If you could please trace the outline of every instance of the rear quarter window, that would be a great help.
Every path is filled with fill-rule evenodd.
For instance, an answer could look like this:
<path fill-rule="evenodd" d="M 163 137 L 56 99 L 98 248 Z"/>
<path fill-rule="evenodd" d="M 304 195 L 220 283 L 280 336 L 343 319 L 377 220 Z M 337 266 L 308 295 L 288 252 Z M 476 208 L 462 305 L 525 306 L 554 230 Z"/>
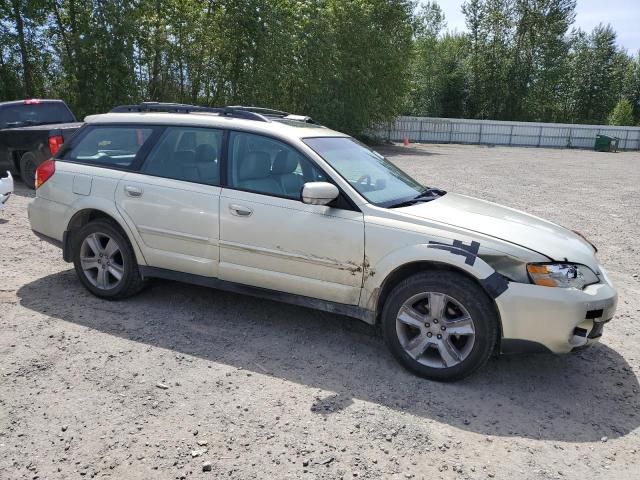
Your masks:
<path fill-rule="evenodd" d="M 101 126 L 99 127 L 88 127 L 87 132 L 76 141 L 70 150 L 63 155 L 63 159 L 76 162 L 116 168 L 130 168 L 138 153 L 154 132 L 154 127 L 148 126 Z"/>

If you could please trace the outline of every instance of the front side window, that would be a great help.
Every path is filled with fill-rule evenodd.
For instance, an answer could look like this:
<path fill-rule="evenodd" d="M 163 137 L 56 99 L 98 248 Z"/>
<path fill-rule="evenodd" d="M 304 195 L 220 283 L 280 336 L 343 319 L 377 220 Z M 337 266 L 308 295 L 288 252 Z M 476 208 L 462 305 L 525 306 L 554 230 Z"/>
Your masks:
<path fill-rule="evenodd" d="M 168 127 L 143 164 L 142 172 L 151 175 L 186 181 L 211 185 L 220 185 L 220 156 L 223 134 L 222 130 L 206 128 L 184 127 Z"/>
<path fill-rule="evenodd" d="M 153 127 L 147 126 L 90 126 L 89 129 L 69 151 L 65 153 L 63 158 L 67 160 L 110 167 L 127 168 L 131 166 L 138 152 L 153 133 Z"/>
<path fill-rule="evenodd" d="M 327 162 L 365 198 L 370 202 L 380 206 L 389 206 L 399 201 L 412 199 L 422 194 L 426 188 L 383 157 L 383 156 L 348 137 L 317 137 L 302 140 Z"/>
<path fill-rule="evenodd" d="M 229 142 L 229 186 L 232 188 L 299 200 L 303 185 L 308 182 L 321 181 L 327 181 L 326 176 L 319 170 L 305 157 L 292 147 L 280 141 L 264 136 L 241 132 L 231 132 Z"/>

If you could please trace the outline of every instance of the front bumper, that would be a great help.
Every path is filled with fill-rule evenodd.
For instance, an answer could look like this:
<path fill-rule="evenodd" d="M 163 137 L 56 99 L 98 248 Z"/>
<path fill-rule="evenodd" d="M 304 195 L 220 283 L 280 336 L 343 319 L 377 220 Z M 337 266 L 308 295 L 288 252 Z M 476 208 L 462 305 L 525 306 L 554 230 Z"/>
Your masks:
<path fill-rule="evenodd" d="M 0 210 L 4 209 L 4 205 L 14 191 L 14 184 L 13 179 L 11 173 L 7 170 L 7 177 L 0 178 Z"/>
<path fill-rule="evenodd" d="M 605 324 L 614 316 L 617 304 L 617 293 L 604 270 L 600 267 L 601 275 L 601 283 L 588 286 L 583 290 L 548 287 L 511 282 L 507 290 L 496 299 L 502 321 L 503 345 L 538 345 L 541 350 L 547 350 L 556 353 L 565 353 L 596 342 L 600 337 Z"/>

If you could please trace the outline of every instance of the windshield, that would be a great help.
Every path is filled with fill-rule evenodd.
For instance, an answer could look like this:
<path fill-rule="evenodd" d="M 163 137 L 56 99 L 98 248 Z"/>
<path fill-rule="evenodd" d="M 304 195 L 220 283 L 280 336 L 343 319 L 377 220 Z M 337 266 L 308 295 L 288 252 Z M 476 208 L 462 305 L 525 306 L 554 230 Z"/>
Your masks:
<path fill-rule="evenodd" d="M 303 141 L 327 162 L 363 196 L 370 202 L 380 206 L 387 207 L 416 198 L 425 192 L 426 188 L 387 160 L 383 156 L 351 138 L 345 137 L 320 137 L 303 139 Z"/>
<path fill-rule="evenodd" d="M 15 104 L 5 105 L 0 107 L 0 128 L 7 128 L 36 125 L 71 122 L 75 122 L 75 119 L 67 107 L 61 102 L 45 103 Z"/>

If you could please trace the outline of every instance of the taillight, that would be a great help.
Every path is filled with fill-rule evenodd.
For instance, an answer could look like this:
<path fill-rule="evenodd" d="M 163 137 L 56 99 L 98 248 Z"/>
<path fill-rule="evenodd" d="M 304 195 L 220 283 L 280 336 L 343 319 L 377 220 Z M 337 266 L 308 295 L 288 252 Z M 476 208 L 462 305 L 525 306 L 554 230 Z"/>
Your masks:
<path fill-rule="evenodd" d="M 60 148 L 63 144 L 64 140 L 62 135 L 53 135 L 55 136 L 50 136 L 48 140 L 49 150 L 50 148 L 51 155 L 55 155 Z"/>
<path fill-rule="evenodd" d="M 35 104 L 39 104 L 41 103 L 39 99 L 25 99 L 24 102 L 24 104 L 29 105 Z"/>
<path fill-rule="evenodd" d="M 48 159 L 41 164 L 36 168 L 35 177 L 35 187 L 36 189 L 43 185 L 55 172 L 55 161 L 52 159 Z"/>

